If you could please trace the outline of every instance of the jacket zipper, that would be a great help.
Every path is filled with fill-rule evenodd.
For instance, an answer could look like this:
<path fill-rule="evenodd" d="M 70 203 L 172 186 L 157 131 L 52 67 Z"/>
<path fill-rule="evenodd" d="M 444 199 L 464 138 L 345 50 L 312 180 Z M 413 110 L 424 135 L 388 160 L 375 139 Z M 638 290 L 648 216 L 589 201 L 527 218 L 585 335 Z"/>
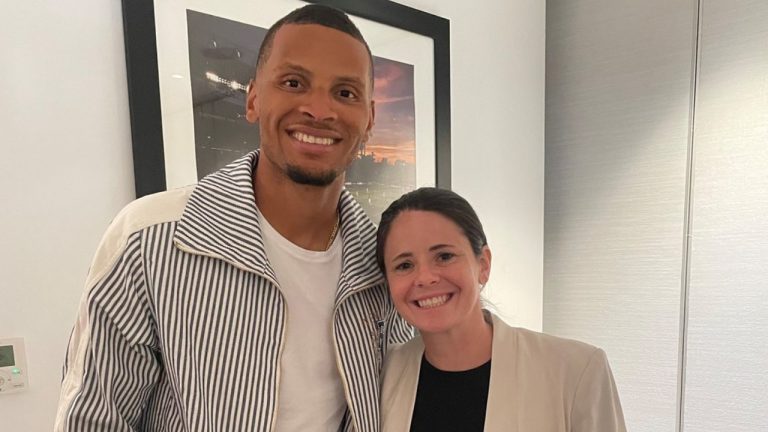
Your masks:
<path fill-rule="evenodd" d="M 276 387 L 278 398 L 275 402 L 272 421 L 270 427 L 270 431 L 274 431 L 275 429 L 279 404 L 279 392 L 281 372 L 281 358 L 285 340 L 285 335 L 287 324 L 287 305 L 279 289 L 279 284 L 273 279 L 264 274 L 257 273 L 252 270 L 225 259 L 223 257 L 198 251 L 187 247 L 181 243 L 175 242 L 177 247 L 186 252 L 194 254 L 222 260 L 239 269 L 259 276 L 271 282 L 278 290 L 279 294 L 283 300 L 283 331 L 281 335 L 281 343 L 278 351 L 277 372 L 277 382 Z M 362 292 L 375 286 L 382 284 L 381 280 L 357 289 L 341 298 L 334 307 L 331 328 L 332 339 L 334 347 L 336 365 L 340 375 L 345 396 L 350 415 L 350 420 L 354 425 L 354 414 L 351 408 L 351 397 L 346 375 L 340 361 L 340 354 L 335 332 L 335 319 L 338 311 L 338 307 L 351 296 Z"/>

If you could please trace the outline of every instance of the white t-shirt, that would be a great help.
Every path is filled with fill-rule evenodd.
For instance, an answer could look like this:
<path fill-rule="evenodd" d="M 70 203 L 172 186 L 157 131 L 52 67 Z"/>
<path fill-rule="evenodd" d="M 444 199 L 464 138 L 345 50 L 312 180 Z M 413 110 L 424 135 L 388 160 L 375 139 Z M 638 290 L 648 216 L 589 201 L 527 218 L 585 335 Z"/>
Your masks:
<path fill-rule="evenodd" d="M 280 234 L 266 221 L 262 214 L 258 212 L 266 252 L 287 305 L 287 320 L 280 369 L 276 431 L 285 432 L 302 431 L 338 431 L 346 408 L 344 392 L 336 360 L 332 331 L 333 309 L 342 262 L 342 246 L 341 235 L 337 235 L 328 251 L 311 251 L 298 247 Z"/>

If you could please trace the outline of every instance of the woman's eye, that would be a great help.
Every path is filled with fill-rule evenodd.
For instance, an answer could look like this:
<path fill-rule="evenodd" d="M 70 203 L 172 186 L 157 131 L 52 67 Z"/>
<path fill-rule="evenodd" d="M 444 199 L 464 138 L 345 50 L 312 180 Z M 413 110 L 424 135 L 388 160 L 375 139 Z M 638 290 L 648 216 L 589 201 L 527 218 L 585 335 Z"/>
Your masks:
<path fill-rule="evenodd" d="M 398 264 L 394 267 L 395 272 L 396 271 L 404 271 L 409 269 L 412 268 L 412 264 L 409 262 L 403 262 Z"/>
<path fill-rule="evenodd" d="M 454 254 L 450 252 L 443 252 L 437 255 L 437 257 L 438 261 L 445 262 L 449 261 L 455 257 L 455 254 Z"/>

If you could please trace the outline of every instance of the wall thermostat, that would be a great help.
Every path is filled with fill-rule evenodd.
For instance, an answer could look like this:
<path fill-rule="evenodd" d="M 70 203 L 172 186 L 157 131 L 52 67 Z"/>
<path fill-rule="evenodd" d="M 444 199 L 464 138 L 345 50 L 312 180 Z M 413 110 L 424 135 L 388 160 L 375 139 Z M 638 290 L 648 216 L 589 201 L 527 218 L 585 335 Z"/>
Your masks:
<path fill-rule="evenodd" d="M 18 392 L 28 389 L 28 377 L 26 365 L 26 359 L 23 338 L 0 338 L 0 395 Z"/>

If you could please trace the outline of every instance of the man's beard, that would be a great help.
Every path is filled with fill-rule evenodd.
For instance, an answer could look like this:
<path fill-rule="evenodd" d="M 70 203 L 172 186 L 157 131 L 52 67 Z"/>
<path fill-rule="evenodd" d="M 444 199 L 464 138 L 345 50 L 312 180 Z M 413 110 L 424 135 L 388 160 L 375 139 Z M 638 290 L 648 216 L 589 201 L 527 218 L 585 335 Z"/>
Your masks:
<path fill-rule="evenodd" d="M 310 173 L 295 165 L 288 165 L 286 168 L 286 174 L 292 181 L 298 184 L 305 185 L 323 187 L 329 186 L 338 176 L 337 172 L 333 170 L 317 173 Z"/>

